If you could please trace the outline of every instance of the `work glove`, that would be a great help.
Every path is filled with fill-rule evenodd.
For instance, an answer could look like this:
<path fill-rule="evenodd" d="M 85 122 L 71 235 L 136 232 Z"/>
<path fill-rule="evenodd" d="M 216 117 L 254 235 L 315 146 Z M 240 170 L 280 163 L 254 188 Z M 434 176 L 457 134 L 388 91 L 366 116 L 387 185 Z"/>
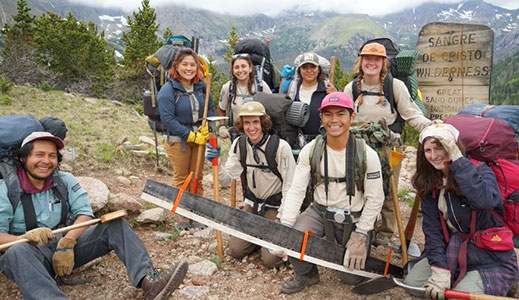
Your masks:
<path fill-rule="evenodd" d="M 218 130 L 218 136 L 223 139 L 228 138 L 230 138 L 230 134 L 229 131 L 226 126 L 222 125 L 221 125 Z"/>
<path fill-rule="evenodd" d="M 220 154 L 220 151 L 221 147 L 217 145 L 217 149 L 214 149 L 212 145 L 209 142 L 206 147 L 206 149 L 205 156 L 208 161 L 212 162 L 212 159 L 215 158 L 219 158 Z"/>
<path fill-rule="evenodd" d="M 431 266 L 432 273 L 430 277 L 424 286 L 425 288 L 425 293 L 426 299 L 441 300 L 445 300 L 445 290 L 450 288 L 451 282 L 451 271 L 437 267 Z"/>
<path fill-rule="evenodd" d="M 191 131 L 187 139 L 187 142 L 191 142 L 195 143 L 199 145 L 206 145 L 208 140 L 209 136 L 208 132 L 205 134 L 201 132 L 194 133 L 196 132 Z"/>
<path fill-rule="evenodd" d="M 354 269 L 359 270 L 364 269 L 366 260 L 367 252 L 367 234 L 361 232 L 353 231 L 346 246 L 347 247 L 344 258 L 343 263 L 344 267 L 350 271 Z"/>
<path fill-rule="evenodd" d="M 69 238 L 64 237 L 59 240 L 55 252 L 52 258 L 52 263 L 55 273 L 59 276 L 69 275 L 72 271 L 74 266 L 74 248 L 76 241 Z"/>
<path fill-rule="evenodd" d="M 26 239 L 30 241 L 28 242 L 33 245 L 42 246 L 40 245 L 45 245 L 51 240 L 55 237 L 54 236 L 50 228 L 37 228 L 29 231 L 22 235 L 17 238 L 18 240 L 22 239 Z"/>
<path fill-rule="evenodd" d="M 437 137 L 435 136 L 443 146 L 449 157 L 452 161 L 454 161 L 462 157 L 463 156 L 461 152 L 456 144 L 452 139 L 448 139 L 441 137 Z"/>
<path fill-rule="evenodd" d="M 204 135 L 209 135 L 209 131 L 208 126 L 207 124 L 203 126 L 199 126 L 198 128 L 198 132 L 203 134 Z"/>
<path fill-rule="evenodd" d="M 276 256 L 280 258 L 282 258 L 283 261 L 287 261 L 288 259 L 288 257 L 285 250 L 283 249 L 276 250 L 270 249 L 268 249 L 268 252 L 272 255 Z"/>

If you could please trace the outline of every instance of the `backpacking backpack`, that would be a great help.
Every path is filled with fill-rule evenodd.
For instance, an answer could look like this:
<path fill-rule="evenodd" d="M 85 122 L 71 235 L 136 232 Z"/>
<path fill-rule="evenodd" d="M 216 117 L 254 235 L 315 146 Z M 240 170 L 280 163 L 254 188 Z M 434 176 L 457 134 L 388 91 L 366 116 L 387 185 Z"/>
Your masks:
<path fill-rule="evenodd" d="M 397 133 L 402 133 L 405 123 L 398 112 L 397 106 L 394 100 L 393 85 L 393 77 L 402 80 L 405 84 L 413 101 L 426 117 L 427 112 L 425 107 L 419 96 L 416 72 L 416 64 L 418 57 L 418 52 L 413 50 L 401 50 L 388 38 L 378 38 L 365 42 L 358 52 L 359 56 L 363 47 L 367 44 L 375 42 L 385 46 L 387 58 L 390 63 L 390 72 L 387 73 L 383 84 L 383 94 L 373 92 L 361 91 L 361 95 L 367 95 L 384 96 L 390 104 L 391 113 L 397 112 L 397 118 L 393 124 L 389 125 L 389 129 Z M 353 99 L 355 100 L 360 96 L 356 88 L 357 84 L 357 76 L 355 76 L 352 85 L 352 89 Z"/>
<path fill-rule="evenodd" d="M 37 221 L 32 200 L 30 194 L 24 193 L 17 175 L 17 170 L 21 165 L 18 156 L 19 149 L 24 139 L 33 132 L 38 131 L 46 131 L 63 139 L 65 138 L 67 129 L 63 121 L 54 117 L 48 117 L 44 118 L 39 121 L 32 115 L 16 115 L 10 116 L 0 117 L 0 178 L 5 181 L 7 188 L 7 195 L 11 204 L 14 213 L 21 200 L 24 211 L 26 230 L 28 231 L 37 227 Z M 62 204 L 61 218 L 59 225 L 65 224 L 67 220 L 68 208 L 68 189 L 56 170 L 53 175 L 53 185 L 51 189 L 54 194 Z"/>
<path fill-rule="evenodd" d="M 293 101 L 285 95 L 281 94 L 257 93 L 252 97 L 253 101 L 260 102 L 265 108 L 266 114 L 270 116 L 272 123 L 272 128 L 270 132 L 288 141 L 290 145 L 294 145 L 296 143 L 297 135 L 297 128 L 305 125 L 309 117 L 309 109 L 307 104 L 302 102 L 295 102 Z"/>
<path fill-rule="evenodd" d="M 470 115 L 461 115 L 459 114 L 446 120 L 445 123 L 450 124 L 457 128 L 460 133 L 459 138 L 466 147 L 466 152 L 472 162 L 478 165 L 480 161 L 485 161 L 495 174 L 501 193 L 504 203 L 504 222 L 512 231 L 516 236 L 519 235 L 519 175 L 519 156 L 518 158 L 519 148 L 516 135 L 508 123 L 499 119 Z"/>
<path fill-rule="evenodd" d="M 357 138 L 354 134 L 350 134 L 347 148 L 346 149 L 346 158 L 347 166 L 345 178 L 332 178 L 336 182 L 346 182 L 347 186 L 347 194 L 351 196 L 355 196 L 355 185 L 359 191 L 364 192 L 364 179 L 367 168 L 366 148 L 366 144 L 363 139 Z M 323 159 L 326 145 L 326 134 L 325 133 L 315 137 L 315 142 L 310 151 L 310 158 L 311 174 L 305 198 L 300 211 L 304 211 L 313 201 L 313 195 L 316 187 L 323 182 L 327 185 L 325 176 L 321 174 L 320 167 L 321 160 Z M 326 163 L 325 165 L 325 171 L 327 168 Z"/>
<path fill-rule="evenodd" d="M 250 55 L 253 64 L 255 68 L 255 76 L 260 84 L 262 80 L 266 82 L 270 88 L 275 91 L 279 90 L 280 74 L 279 70 L 277 70 L 271 57 L 268 42 L 266 43 L 259 39 L 247 38 L 248 39 L 243 39 L 236 44 L 234 48 L 234 53 L 237 54 L 246 53 Z M 257 89 L 256 91 L 262 91 Z"/>

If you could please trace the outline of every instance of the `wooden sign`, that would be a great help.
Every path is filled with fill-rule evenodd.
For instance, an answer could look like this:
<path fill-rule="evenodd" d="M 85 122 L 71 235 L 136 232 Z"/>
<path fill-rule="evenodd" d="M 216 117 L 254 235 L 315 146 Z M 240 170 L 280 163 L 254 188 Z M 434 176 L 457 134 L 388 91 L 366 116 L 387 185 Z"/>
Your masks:
<path fill-rule="evenodd" d="M 455 23 L 441 23 L 437 22 L 427 24 L 421 29 L 417 43 L 417 49 L 419 56 L 416 68 L 419 89 L 421 90 L 424 102 L 430 119 L 440 119 L 444 120 L 457 113 L 462 109 L 471 104 L 478 103 L 489 104 L 490 80 L 492 68 L 493 46 L 493 32 L 488 26 L 482 25 Z"/>

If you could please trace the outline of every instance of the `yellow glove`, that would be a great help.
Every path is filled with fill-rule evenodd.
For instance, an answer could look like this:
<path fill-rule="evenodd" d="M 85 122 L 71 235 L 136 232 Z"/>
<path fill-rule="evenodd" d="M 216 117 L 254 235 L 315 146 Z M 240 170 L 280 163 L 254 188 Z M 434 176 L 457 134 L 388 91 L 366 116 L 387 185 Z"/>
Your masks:
<path fill-rule="evenodd" d="M 198 132 L 204 135 L 209 135 L 209 131 L 207 123 L 205 126 L 202 126 L 198 127 Z"/>
<path fill-rule="evenodd" d="M 69 275 L 72 271 L 74 266 L 74 248 L 76 241 L 69 238 L 64 237 L 59 240 L 55 252 L 52 258 L 52 263 L 55 273 L 59 276 Z"/>
<path fill-rule="evenodd" d="M 28 239 L 30 244 L 39 246 L 41 245 L 45 245 L 51 240 L 55 237 L 54 236 L 50 228 L 35 228 L 18 237 L 18 240 L 23 239 Z"/>
<path fill-rule="evenodd" d="M 193 142 L 200 145 L 206 145 L 209 136 L 208 131 L 204 134 L 203 132 L 199 132 L 195 133 L 196 132 L 191 131 L 187 139 L 187 142 Z"/>

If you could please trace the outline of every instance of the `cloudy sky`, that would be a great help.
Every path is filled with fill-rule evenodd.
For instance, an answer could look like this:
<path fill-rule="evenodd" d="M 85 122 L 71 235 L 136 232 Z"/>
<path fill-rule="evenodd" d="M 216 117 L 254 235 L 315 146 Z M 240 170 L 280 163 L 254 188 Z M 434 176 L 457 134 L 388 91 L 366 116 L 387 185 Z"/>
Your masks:
<path fill-rule="evenodd" d="M 244 15 L 256 13 L 262 13 L 273 15 L 284 9 L 292 9 L 296 7 L 306 10 L 322 10 L 329 11 L 333 10 L 343 13 L 365 13 L 371 15 L 381 15 L 394 12 L 415 6 L 428 1 L 424 0 L 381 0 L 359 1 L 331 0 L 259 0 L 197 0 L 195 1 L 190 1 L 189 6 L 197 8 L 203 8 L 222 13 L 228 13 L 238 15 Z M 142 0 L 68 0 L 72 2 L 88 4 L 88 5 L 102 7 L 119 8 L 129 11 L 136 9 L 140 6 Z M 519 0 L 484 0 L 495 5 L 510 9 L 519 9 Z M 177 0 L 150 0 L 151 6 L 156 7 L 164 4 L 171 3 L 185 5 L 187 1 Z M 434 2 L 452 3 L 456 3 L 460 0 L 438 0 Z M 345 1 L 348 5 L 344 5 Z"/>

